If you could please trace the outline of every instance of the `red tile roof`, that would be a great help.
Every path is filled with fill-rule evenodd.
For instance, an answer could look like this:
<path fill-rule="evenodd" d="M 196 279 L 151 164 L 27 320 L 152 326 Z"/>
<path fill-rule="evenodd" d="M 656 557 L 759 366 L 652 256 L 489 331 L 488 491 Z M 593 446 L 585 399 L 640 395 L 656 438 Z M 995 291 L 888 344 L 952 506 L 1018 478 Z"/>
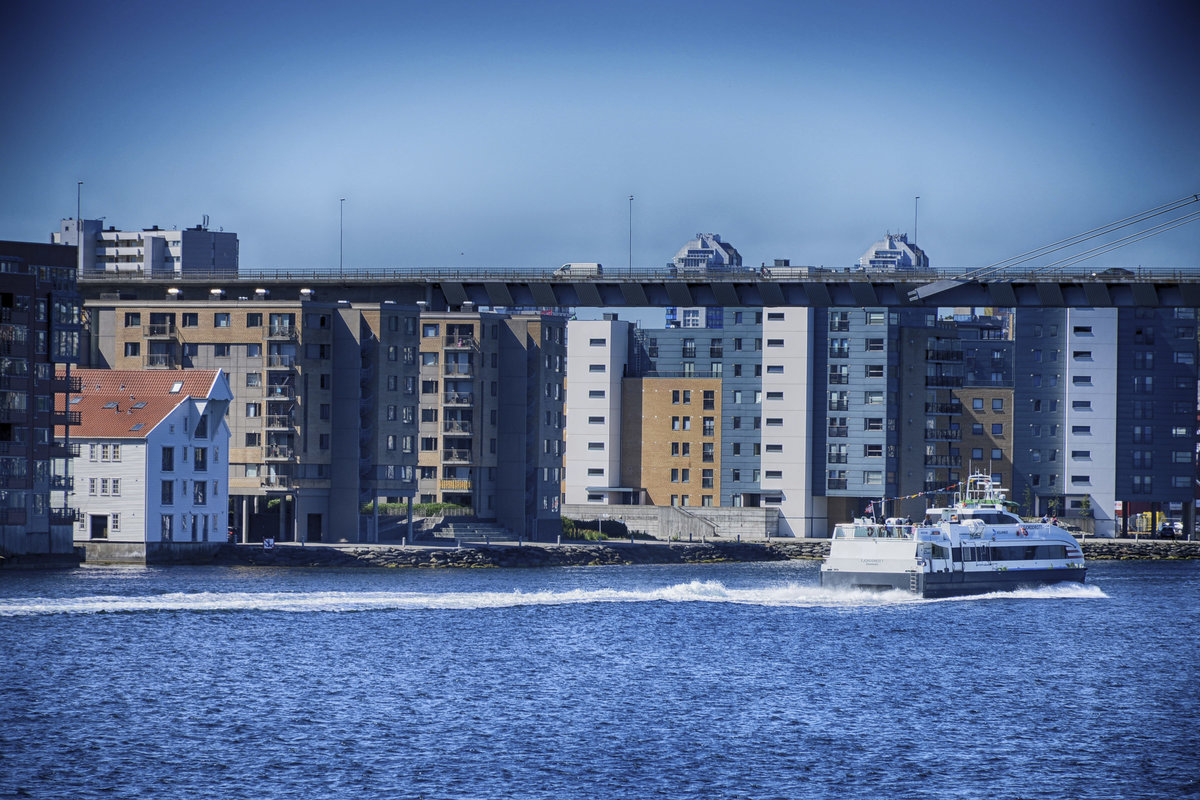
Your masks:
<path fill-rule="evenodd" d="M 81 424 L 71 426 L 70 436 L 84 438 L 143 438 L 176 407 L 190 397 L 207 398 L 221 370 L 135 370 L 73 369 L 71 375 L 81 379 L 81 392 L 72 394 L 68 410 L 81 412 Z M 57 426 L 55 433 L 59 437 L 66 435 L 63 426 Z M 175 393 L 170 392 L 176 383 L 182 384 Z M 133 430 L 140 423 L 142 428 Z"/>

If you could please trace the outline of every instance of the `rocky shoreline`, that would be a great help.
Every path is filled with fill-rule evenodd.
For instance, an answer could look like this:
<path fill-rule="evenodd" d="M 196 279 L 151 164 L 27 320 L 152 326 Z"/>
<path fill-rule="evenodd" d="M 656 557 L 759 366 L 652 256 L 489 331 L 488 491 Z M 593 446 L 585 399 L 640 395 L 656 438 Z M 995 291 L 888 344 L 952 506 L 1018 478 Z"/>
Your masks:
<path fill-rule="evenodd" d="M 399 545 L 341 545 L 279 546 L 269 552 L 256 545 L 225 545 L 218 550 L 210 563 L 217 565 L 304 567 L 444 568 L 518 568 L 652 564 L 686 564 L 824 559 L 828 552 L 828 540 L 800 540 L 787 542 L 757 543 L 724 542 L 655 544 L 601 543 L 558 545 L 501 545 L 454 548 L 410 547 Z M 1148 540 L 1086 540 L 1081 543 L 1086 558 L 1092 560 L 1165 559 L 1200 559 L 1200 542 Z"/>

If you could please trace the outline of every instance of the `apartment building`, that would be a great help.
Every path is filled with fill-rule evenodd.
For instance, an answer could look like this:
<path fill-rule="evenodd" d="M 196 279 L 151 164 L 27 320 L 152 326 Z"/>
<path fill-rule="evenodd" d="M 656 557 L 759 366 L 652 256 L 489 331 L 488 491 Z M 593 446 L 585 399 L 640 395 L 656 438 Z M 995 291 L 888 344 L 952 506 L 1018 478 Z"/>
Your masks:
<path fill-rule="evenodd" d="M 1077 309 L 1018 309 L 1015 316 L 1014 485 L 1016 499 L 1030 495 L 1034 512 L 1092 516 L 1097 536 L 1128 532 L 1130 515 L 1147 512 L 1168 515 L 1190 524 L 1195 509 L 1197 344 L 1196 310 L 1189 308 Z"/>
<path fill-rule="evenodd" d="M 260 289 L 253 297 L 150 301 L 88 300 L 92 324 L 91 363 L 117 368 L 180 369 L 219 368 L 229 373 L 232 390 L 230 480 L 234 523 L 243 537 L 306 541 L 374 541 L 374 520 L 359 510 L 378 501 L 454 502 L 526 535 L 555 531 L 562 455 L 561 433 L 565 350 L 562 318 L 546 315 L 513 316 L 472 311 L 439 314 L 393 304 L 322 301 L 308 291 L 299 299 L 279 299 Z M 538 437 L 527 445 L 525 433 Z"/>
<path fill-rule="evenodd" d="M 564 409 L 567 354 L 565 317 L 554 314 L 507 314 L 469 310 L 422 313 L 420 321 L 420 420 L 418 432 L 417 493 L 421 502 L 446 502 L 473 508 L 478 516 L 494 520 L 521 536 L 546 538 L 560 533 L 559 509 L 563 470 L 565 414 Z"/>
<path fill-rule="evenodd" d="M 81 416 L 73 435 L 80 449 L 71 503 L 79 512 L 75 533 L 76 543 L 86 548 L 88 560 L 144 562 L 186 556 L 190 545 L 225 542 L 228 522 L 230 430 L 226 420 L 233 394 L 222 370 L 131 370 L 79 369 L 79 386 L 70 396 L 70 408 Z"/>
<path fill-rule="evenodd" d="M 78 448 L 69 439 L 70 428 L 78 422 L 78 413 L 68 408 L 67 392 L 79 383 L 70 366 L 78 362 L 81 326 L 81 300 L 76 288 L 75 248 L 20 242 L 0 242 L 0 556 L 13 562 L 74 563 L 72 528 L 76 513 L 67 501 L 71 486 L 71 456 Z M 56 425 L 65 431 L 61 443 L 53 435 Z"/>
<path fill-rule="evenodd" d="M 101 220 L 63 219 L 59 231 L 50 234 L 52 242 L 76 247 L 82 238 L 83 245 L 78 251 L 78 270 L 81 275 L 101 273 L 123 273 L 156 277 L 223 274 L 236 276 L 239 265 L 239 241 L 236 233 L 210 230 L 207 215 L 202 223 L 189 228 L 163 230 L 156 225 L 142 230 L 118 230 L 113 226 L 104 229 Z"/>

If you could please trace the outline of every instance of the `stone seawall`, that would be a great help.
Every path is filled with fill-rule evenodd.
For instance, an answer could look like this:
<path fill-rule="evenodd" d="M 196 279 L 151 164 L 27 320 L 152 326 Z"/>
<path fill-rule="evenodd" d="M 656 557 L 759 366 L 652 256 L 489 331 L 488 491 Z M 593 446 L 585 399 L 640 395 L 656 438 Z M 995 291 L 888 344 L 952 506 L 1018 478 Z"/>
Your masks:
<path fill-rule="evenodd" d="M 829 540 L 814 539 L 769 543 L 737 543 L 729 542 L 654 544 L 596 543 L 569 545 L 482 546 L 458 548 L 411 547 L 382 545 L 363 546 L 281 545 L 269 552 L 256 545 L 223 545 L 215 553 L 210 563 L 221 565 L 247 565 L 288 567 L 465 568 L 578 566 L 778 561 L 823 559 L 828 554 Z M 1089 540 L 1082 543 L 1086 558 L 1096 560 L 1129 559 L 1200 559 L 1200 542 Z"/>

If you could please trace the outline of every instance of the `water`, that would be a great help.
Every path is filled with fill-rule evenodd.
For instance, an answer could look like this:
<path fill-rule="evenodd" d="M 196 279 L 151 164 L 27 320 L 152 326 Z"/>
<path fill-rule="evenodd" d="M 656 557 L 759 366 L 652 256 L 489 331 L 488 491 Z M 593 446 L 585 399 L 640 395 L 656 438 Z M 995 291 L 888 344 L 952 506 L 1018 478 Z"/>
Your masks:
<path fill-rule="evenodd" d="M 1086 586 L 941 601 L 820 590 L 814 562 L 759 564 L 515 570 L 355 571 L 212 568 L 85 568 L 70 574 L 0 574 L 0 797 L 351 798 L 1123 798 L 1200 796 L 1195 630 L 1200 616 L 1200 562 L 1097 562 Z"/>

